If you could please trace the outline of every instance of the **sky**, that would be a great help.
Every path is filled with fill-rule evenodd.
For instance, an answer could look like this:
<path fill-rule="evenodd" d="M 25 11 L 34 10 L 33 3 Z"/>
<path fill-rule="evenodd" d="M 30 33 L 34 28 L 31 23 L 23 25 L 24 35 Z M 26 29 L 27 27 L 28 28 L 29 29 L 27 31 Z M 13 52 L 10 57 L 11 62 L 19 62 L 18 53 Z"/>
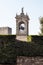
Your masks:
<path fill-rule="evenodd" d="M 40 23 L 39 19 L 41 15 L 43 18 L 43 0 L 0 0 L 0 27 L 11 27 L 12 29 L 12 34 L 16 34 L 16 21 L 15 16 L 16 18 L 16 13 L 19 15 L 21 12 L 21 8 L 24 7 L 24 13 L 26 14 L 27 13 L 30 19 L 29 22 L 29 35 L 38 35 L 40 31 Z"/>

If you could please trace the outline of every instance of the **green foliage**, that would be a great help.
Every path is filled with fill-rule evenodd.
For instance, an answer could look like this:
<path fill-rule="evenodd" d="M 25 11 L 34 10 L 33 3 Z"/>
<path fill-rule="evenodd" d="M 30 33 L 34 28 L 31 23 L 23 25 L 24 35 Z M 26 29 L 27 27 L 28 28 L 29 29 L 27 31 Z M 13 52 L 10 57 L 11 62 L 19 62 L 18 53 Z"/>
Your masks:
<path fill-rule="evenodd" d="M 27 42 L 31 42 L 32 40 L 32 36 L 27 36 Z"/>
<path fill-rule="evenodd" d="M 43 35 L 42 37 L 38 36 L 32 36 L 32 42 L 24 42 L 16 40 L 16 36 L 12 35 L 8 35 L 10 36 L 0 36 L 0 63 L 15 63 L 16 61 L 16 57 L 19 56 L 43 56 Z"/>
<path fill-rule="evenodd" d="M 15 41 L 15 37 L 14 39 L 15 35 L 14 37 L 12 36 L 0 36 L 0 63 L 14 63 L 16 60 L 16 52 L 15 48 L 13 44 Z M 11 41 L 11 39 L 12 39 L 12 40 Z"/>
<path fill-rule="evenodd" d="M 43 17 L 40 17 L 40 23 L 43 24 Z"/>
<path fill-rule="evenodd" d="M 41 36 L 43 36 L 43 17 L 40 17 L 40 22 L 41 26 L 40 31 L 42 31 L 38 34 Z"/>

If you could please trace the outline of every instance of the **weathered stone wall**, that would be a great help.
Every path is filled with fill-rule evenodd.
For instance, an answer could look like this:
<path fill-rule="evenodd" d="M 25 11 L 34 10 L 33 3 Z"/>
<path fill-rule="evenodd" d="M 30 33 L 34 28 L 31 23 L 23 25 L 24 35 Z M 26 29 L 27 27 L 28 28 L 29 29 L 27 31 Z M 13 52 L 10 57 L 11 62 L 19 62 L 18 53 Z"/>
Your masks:
<path fill-rule="evenodd" d="M 7 35 L 12 34 L 12 32 L 11 28 L 7 27 L 0 27 L 0 35 Z"/>
<path fill-rule="evenodd" d="M 41 56 L 37 57 L 39 56 L 35 57 L 29 57 L 21 56 L 17 56 L 17 65 L 43 65 L 43 57 L 39 57 Z"/>

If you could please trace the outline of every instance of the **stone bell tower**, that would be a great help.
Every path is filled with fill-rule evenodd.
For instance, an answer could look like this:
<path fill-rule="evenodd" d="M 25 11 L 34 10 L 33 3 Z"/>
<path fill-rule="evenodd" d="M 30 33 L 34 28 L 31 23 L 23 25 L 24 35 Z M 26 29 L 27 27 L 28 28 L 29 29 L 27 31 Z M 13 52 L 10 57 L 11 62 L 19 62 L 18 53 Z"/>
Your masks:
<path fill-rule="evenodd" d="M 17 13 L 15 19 L 16 17 L 16 39 L 22 41 L 27 41 L 28 31 L 28 22 L 29 18 L 27 14 L 25 15 L 23 11 L 23 7 L 20 14 L 21 15 L 17 15 Z"/>

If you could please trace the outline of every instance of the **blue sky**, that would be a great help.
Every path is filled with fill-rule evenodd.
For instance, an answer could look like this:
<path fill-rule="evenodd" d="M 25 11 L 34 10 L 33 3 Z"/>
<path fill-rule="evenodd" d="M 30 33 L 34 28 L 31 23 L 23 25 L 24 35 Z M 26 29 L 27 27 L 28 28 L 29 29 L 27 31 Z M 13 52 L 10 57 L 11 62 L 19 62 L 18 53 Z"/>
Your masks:
<path fill-rule="evenodd" d="M 19 14 L 21 13 L 21 8 L 24 7 L 24 13 L 26 14 L 27 13 L 30 18 L 29 25 L 29 33 L 30 35 L 34 35 L 38 34 L 39 31 L 40 33 L 40 26 L 39 17 L 42 16 L 43 16 L 43 0 L 0 0 L 0 27 L 1 27 L 5 26 L 3 27 L 8 26 L 12 28 L 12 33 L 15 34 L 16 34 L 16 18 L 15 20 L 16 13 Z"/>

